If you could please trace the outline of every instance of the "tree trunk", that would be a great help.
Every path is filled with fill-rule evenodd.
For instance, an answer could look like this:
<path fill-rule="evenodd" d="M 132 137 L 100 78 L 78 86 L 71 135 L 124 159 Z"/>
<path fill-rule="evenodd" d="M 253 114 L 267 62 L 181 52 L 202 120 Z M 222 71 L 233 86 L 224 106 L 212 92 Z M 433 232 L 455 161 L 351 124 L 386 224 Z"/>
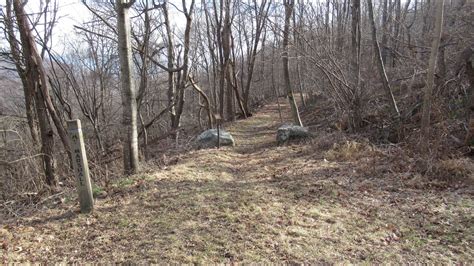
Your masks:
<path fill-rule="evenodd" d="M 41 138 L 41 149 L 43 164 L 43 170 L 45 174 L 45 180 L 47 185 L 54 187 L 57 185 L 57 180 L 55 176 L 54 169 L 54 159 L 53 155 L 54 143 L 54 134 L 44 102 L 43 96 L 40 90 L 36 88 L 35 99 L 37 104 L 36 105 Z"/>
<path fill-rule="evenodd" d="M 336 7 L 337 15 L 336 13 L 337 23 L 337 29 L 336 46 L 336 50 L 341 54 L 344 44 L 344 18 L 346 11 L 346 1 L 348 0 L 344 0 L 343 4 L 338 1 L 334 2 Z"/>
<path fill-rule="evenodd" d="M 396 61 L 397 56 L 396 53 L 398 50 L 400 39 L 400 26 L 402 22 L 401 0 L 395 0 L 395 16 L 394 31 L 394 35 L 392 48 L 394 51 L 394 53 L 392 53 L 392 67 L 395 67 Z"/>
<path fill-rule="evenodd" d="M 132 53 L 130 33 L 131 30 L 129 14 L 129 9 L 134 2 L 135 1 L 116 0 L 117 18 L 119 52 L 121 81 L 122 85 L 122 98 L 123 118 L 122 122 L 123 130 L 122 138 L 123 146 L 124 168 L 125 174 L 136 174 L 139 169 L 138 146 L 137 117 L 137 108 L 136 93 L 134 83 L 132 79 Z"/>
<path fill-rule="evenodd" d="M 232 89 L 233 89 L 233 93 L 235 93 L 235 99 L 244 119 L 248 117 L 248 115 L 245 109 L 243 101 L 238 88 L 238 82 L 236 78 L 235 66 L 234 65 L 232 61 L 229 65 L 228 79 Z M 234 110 L 235 108 L 235 102 L 234 104 Z M 234 112 L 235 114 L 235 109 Z"/>
<path fill-rule="evenodd" d="M 251 114 L 251 111 L 249 107 L 249 99 L 251 84 L 254 72 L 255 65 L 255 61 L 257 56 L 258 48 L 262 32 L 266 24 L 267 16 L 270 5 L 266 0 L 261 1 L 259 8 L 256 1 L 253 2 L 253 6 L 255 13 L 256 27 L 252 45 L 246 49 L 250 49 L 249 58 L 247 58 L 248 63 L 247 68 L 247 77 L 244 88 L 243 93 L 243 105 L 245 110 L 244 117 L 246 118 L 248 114 Z"/>
<path fill-rule="evenodd" d="M 174 51 L 174 45 L 169 17 L 168 12 L 168 3 L 166 0 L 162 5 L 163 14 L 164 20 L 164 24 L 166 29 L 167 45 L 167 57 L 168 77 L 168 105 L 171 106 L 170 112 L 170 119 L 171 131 L 174 132 L 178 128 L 176 116 L 176 99 L 177 93 L 176 88 L 175 75 L 174 71 L 170 70 L 174 68 L 174 62 L 175 58 Z M 174 134 L 175 138 L 178 135 Z"/>
<path fill-rule="evenodd" d="M 144 122 L 143 117 L 140 111 L 138 111 L 138 118 L 140 119 L 140 123 L 142 128 L 143 136 L 143 149 L 144 153 L 145 161 L 148 161 L 150 157 L 149 158 L 148 143 L 148 133 Z"/>
<path fill-rule="evenodd" d="M 299 53 L 299 49 L 303 49 L 301 44 L 299 48 L 298 45 L 302 43 L 298 40 L 298 34 L 303 34 L 302 32 L 298 33 L 298 30 L 302 31 L 303 29 L 302 25 L 301 23 L 299 28 L 297 25 L 296 18 L 296 11 L 294 11 L 293 14 L 293 34 L 295 51 L 296 63 L 296 67 L 298 83 L 298 90 L 301 102 L 304 108 L 305 106 L 306 108 L 306 103 L 303 92 L 304 88 L 303 87 L 303 81 L 301 73 L 300 60 Z M 301 22 L 303 16 L 301 16 L 300 21 Z"/>
<path fill-rule="evenodd" d="M 375 55 L 379 72 L 385 92 L 386 92 L 387 98 L 390 102 L 392 109 L 393 116 L 397 119 L 401 117 L 395 99 L 388 81 L 380 49 L 377 39 L 377 35 L 375 23 L 374 18 L 372 0 L 367 0 L 368 9 L 369 15 L 369 19 L 371 24 L 372 32 L 372 40 L 375 52 Z"/>
<path fill-rule="evenodd" d="M 470 85 L 468 93 L 467 106 L 468 128 L 468 133 L 465 140 L 466 145 L 474 147 L 474 51 L 469 47 L 463 54 L 465 58 L 466 68 L 466 73 L 469 79 Z M 474 150 L 471 150 L 471 153 L 474 153 Z"/>
<path fill-rule="evenodd" d="M 213 112 L 217 112 L 219 102 L 220 98 L 218 97 L 217 82 L 217 57 L 214 44 L 212 41 L 211 26 L 209 11 L 205 0 L 202 0 L 202 6 L 203 4 L 205 22 L 207 44 L 209 50 L 210 58 L 210 64 L 212 67 L 212 87 L 211 96 L 213 103 L 214 108 Z M 211 85 L 211 72 L 208 68 L 207 73 L 208 71 L 209 82 Z"/>
<path fill-rule="evenodd" d="M 290 79 L 289 68 L 289 57 L 288 59 L 289 51 L 289 34 L 290 22 L 294 6 L 294 0 L 284 0 L 285 12 L 285 22 L 283 34 L 283 51 L 282 55 L 283 69 L 284 78 L 287 94 L 288 99 L 291 107 L 293 119 L 296 125 L 303 126 L 300 116 L 299 117 L 298 107 L 296 103 L 291 85 Z"/>
<path fill-rule="evenodd" d="M 435 14 L 436 22 L 433 34 L 432 45 L 427 76 L 427 85 L 425 86 L 423 104 L 423 108 L 421 126 L 421 139 L 423 151 L 427 154 L 429 151 L 429 140 L 430 116 L 432 100 L 432 93 L 434 85 L 434 76 L 436 67 L 436 63 L 438 56 L 440 42 L 441 38 L 442 30 L 444 7 L 444 0 L 438 0 L 436 4 L 436 12 Z"/>
<path fill-rule="evenodd" d="M 182 3 L 183 11 L 186 17 L 186 23 L 184 37 L 183 65 L 182 72 L 179 73 L 178 92 L 179 99 L 176 112 L 174 124 L 175 128 L 172 129 L 177 130 L 180 126 L 185 100 L 185 89 L 188 81 L 189 63 L 190 38 L 192 23 L 192 15 L 194 7 L 194 0 L 192 0 L 190 5 L 189 12 L 185 2 L 187 1 L 183 0 Z M 176 136 L 175 134 L 176 142 L 180 132 L 176 131 Z M 170 34 L 168 31 L 168 39 L 171 40 Z"/>
<path fill-rule="evenodd" d="M 54 142 L 54 133 L 49 120 L 49 114 L 52 117 L 58 132 L 62 140 L 67 153 L 70 154 L 67 136 L 65 140 L 65 131 L 53 105 L 49 93 L 46 80 L 46 75 L 41 58 L 38 53 L 34 39 L 31 32 L 27 15 L 24 10 L 24 3 L 20 0 L 14 0 L 13 7 L 17 21 L 21 42 L 22 52 L 25 62 L 25 78 L 27 89 L 30 93 L 34 93 L 36 108 L 36 112 L 38 117 L 41 141 L 41 146 L 43 165 L 43 170 L 45 174 L 45 183 L 54 188 L 57 183 L 54 173 L 54 160 L 53 156 Z"/>
<path fill-rule="evenodd" d="M 353 0 L 352 6 L 351 45 L 351 59 L 352 75 L 353 97 L 353 101 L 351 105 L 351 126 L 353 130 L 357 130 L 361 126 L 362 118 L 361 112 L 360 71 L 360 43 L 361 39 L 360 22 L 361 11 L 360 8 L 360 0 Z"/>
<path fill-rule="evenodd" d="M 15 36 L 12 7 L 12 0 L 7 0 L 6 5 L 5 23 L 6 29 L 6 36 L 9 44 L 12 57 L 14 61 L 17 72 L 21 80 L 23 86 L 25 101 L 25 106 L 27 119 L 31 137 L 34 145 L 39 145 L 38 127 L 35 120 L 37 115 L 35 111 L 35 94 L 32 87 L 28 86 L 27 78 L 27 74 L 25 70 L 22 66 L 24 61 L 21 57 L 17 39 Z"/>
<path fill-rule="evenodd" d="M 326 6 L 325 23 L 325 30 L 327 38 L 328 43 L 328 47 L 331 47 L 331 35 L 330 31 L 331 27 L 329 26 L 330 8 L 330 0 L 326 0 Z"/>
<path fill-rule="evenodd" d="M 16 14 L 23 50 L 23 56 L 24 56 L 28 66 L 26 71 L 30 76 L 31 81 L 35 84 L 35 88 L 41 90 L 42 98 L 48 114 L 50 115 L 70 161 L 71 166 L 72 168 L 72 156 L 68 137 L 65 129 L 53 103 L 49 92 L 48 83 L 46 77 L 46 72 L 41 58 L 38 52 L 34 38 L 31 33 L 28 19 L 24 9 L 24 3 L 20 0 L 14 0 L 14 9 Z"/>
<path fill-rule="evenodd" d="M 231 69 L 230 71 L 231 66 L 230 63 L 226 64 L 226 116 L 229 121 L 235 121 L 234 102 L 234 89 L 232 85 L 231 78 Z"/>
<path fill-rule="evenodd" d="M 222 42 L 223 60 L 223 64 L 222 71 L 223 69 L 222 78 L 223 80 L 222 85 L 227 84 L 225 85 L 226 101 L 226 118 L 230 121 L 235 121 L 234 104 L 234 91 L 232 85 L 232 81 L 230 76 L 231 70 L 231 62 L 230 56 L 232 47 L 231 42 L 231 12 L 230 8 L 231 2 L 230 0 L 224 0 L 224 19 L 222 31 Z"/>
<path fill-rule="evenodd" d="M 272 84 L 271 85 L 277 101 L 278 112 L 279 114 L 280 122 L 283 123 L 281 108 L 279 96 L 279 90 L 276 85 L 275 82 L 274 72 L 274 68 L 275 62 L 274 64 L 275 52 L 275 45 L 272 46 L 272 50 L 271 73 L 271 80 Z"/>
<path fill-rule="evenodd" d="M 447 68 L 446 67 L 445 50 L 445 46 L 446 40 L 445 36 L 442 35 L 441 39 L 440 40 L 438 57 L 437 62 L 437 66 L 438 70 L 437 72 L 439 77 L 438 82 L 440 84 L 441 84 L 445 81 L 446 77 Z"/>
<path fill-rule="evenodd" d="M 382 19 L 382 28 L 381 55 L 382 61 L 385 67 L 387 60 L 388 48 L 387 50 L 388 39 L 387 34 L 388 36 L 388 4 L 388 0 L 383 0 Z"/>
<path fill-rule="evenodd" d="M 193 88 L 202 96 L 205 102 L 205 103 L 204 107 L 206 108 L 208 116 L 208 128 L 213 128 L 212 110 L 210 101 L 208 97 L 204 92 L 196 83 L 190 75 L 189 78 L 189 79 Z"/>

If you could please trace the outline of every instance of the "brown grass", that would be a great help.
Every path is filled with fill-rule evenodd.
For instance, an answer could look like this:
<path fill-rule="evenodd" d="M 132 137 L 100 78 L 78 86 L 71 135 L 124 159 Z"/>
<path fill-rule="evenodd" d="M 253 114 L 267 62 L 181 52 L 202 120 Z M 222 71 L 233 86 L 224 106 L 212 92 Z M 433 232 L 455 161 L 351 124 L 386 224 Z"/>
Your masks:
<path fill-rule="evenodd" d="M 52 201 L 30 216 L 6 221 L 2 218 L 0 257 L 5 262 L 85 262 L 214 263 L 253 262 L 322 263 L 326 262 L 353 263 L 417 262 L 440 263 L 472 262 L 474 241 L 472 187 L 460 183 L 458 187 L 430 188 L 430 180 L 422 179 L 410 168 L 417 162 L 394 147 L 380 148 L 363 141 L 339 138 L 335 146 L 326 145 L 329 134 L 323 132 L 309 143 L 291 143 L 285 146 L 276 146 L 274 133 L 279 124 L 276 105 L 268 105 L 251 118 L 226 126 L 236 139 L 237 147 L 193 151 L 172 159 L 173 165 L 115 182 L 107 192 L 107 198 L 97 200 L 95 211 L 89 215 L 78 214 L 75 194 L 67 194 L 59 201 Z M 472 161 L 458 162 L 447 161 L 442 170 L 462 176 L 467 174 L 460 165 L 472 165 Z M 415 181 L 426 185 L 414 186 Z"/>

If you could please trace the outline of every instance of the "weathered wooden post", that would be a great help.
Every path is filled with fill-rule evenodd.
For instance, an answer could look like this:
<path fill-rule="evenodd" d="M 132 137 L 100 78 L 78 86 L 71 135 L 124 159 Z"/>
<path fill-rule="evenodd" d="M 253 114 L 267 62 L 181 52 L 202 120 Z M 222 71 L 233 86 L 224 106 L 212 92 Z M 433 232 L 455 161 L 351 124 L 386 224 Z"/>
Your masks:
<path fill-rule="evenodd" d="M 92 211 L 94 203 L 88 165 L 80 120 L 72 120 L 67 122 L 68 130 L 70 138 L 73 160 L 73 165 L 75 173 L 77 177 L 77 186 L 79 197 L 80 204 L 80 208 L 82 213 L 86 213 Z"/>
<path fill-rule="evenodd" d="M 214 115 L 217 126 L 217 138 L 218 136 L 217 143 L 217 147 L 219 150 L 220 146 L 220 126 L 221 118 L 220 114 L 217 113 L 215 114 Z"/>

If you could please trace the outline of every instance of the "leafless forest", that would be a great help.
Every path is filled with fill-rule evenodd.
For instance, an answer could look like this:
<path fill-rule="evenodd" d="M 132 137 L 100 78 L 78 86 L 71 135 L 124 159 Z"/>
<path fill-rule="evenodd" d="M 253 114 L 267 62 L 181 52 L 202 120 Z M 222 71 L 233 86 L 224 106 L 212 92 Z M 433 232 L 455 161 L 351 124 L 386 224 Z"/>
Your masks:
<path fill-rule="evenodd" d="M 336 193 L 338 200 L 357 192 L 362 195 L 368 182 L 379 190 L 396 187 L 395 194 L 405 190 L 412 195 L 446 195 L 460 216 L 448 216 L 460 225 L 450 236 L 454 238 L 449 254 L 414 244 L 403 254 L 404 247 L 393 251 L 396 256 L 361 256 L 355 247 L 343 258 L 331 253 L 301 253 L 283 256 L 284 246 L 259 249 L 250 255 L 235 246 L 222 254 L 212 249 L 203 257 L 170 253 L 154 256 L 168 261 L 189 262 L 277 261 L 314 262 L 354 262 L 366 260 L 383 263 L 386 259 L 415 261 L 417 251 L 422 262 L 472 260 L 474 163 L 474 6 L 471 0 L 188 0 L 177 1 L 149 0 L 81 1 L 88 12 L 60 44 L 56 38 L 61 21 L 59 0 L 1 0 L 0 14 L 0 138 L 0 214 L 7 220 L 33 219 L 44 207 L 53 212 L 67 205 L 66 213 L 77 208 L 71 146 L 65 121 L 81 119 L 94 195 L 109 205 L 123 192 L 150 186 L 173 189 L 149 177 L 175 171 L 177 175 L 190 176 L 202 170 L 217 180 L 225 170 L 210 172 L 204 167 L 188 173 L 182 158 L 220 165 L 235 152 L 239 167 L 254 166 L 250 173 L 228 166 L 234 179 L 252 179 L 262 171 L 275 178 L 274 161 L 264 159 L 299 148 L 296 159 L 275 170 L 299 169 L 299 162 L 316 159 L 325 164 L 335 163 L 341 178 L 357 176 L 356 188 L 342 188 L 344 181 L 334 181 Z M 237 136 L 236 147 L 196 150 L 194 144 L 197 134 L 219 125 Z M 314 138 L 278 145 L 274 140 L 275 129 L 285 123 L 307 127 Z M 10 244 L 3 244 L 4 261 L 41 260 L 46 253 L 22 255 Z M 305 192 L 319 175 L 315 172 L 300 180 L 294 175 L 295 195 Z M 401 227 L 385 242 L 398 244 L 415 242 Z M 14 243 L 4 228 L 0 233 L 0 242 Z M 177 188 L 175 205 L 188 206 Z M 98 261 L 83 254 L 70 261 Z M 270 131 L 272 141 L 259 140 L 265 129 Z M 424 243 L 441 249 L 446 243 L 441 241 Z M 305 238 L 309 232 L 288 236 Z M 238 137 L 240 132 L 248 132 L 248 137 Z M 310 189 L 306 198 L 318 193 Z M 450 200 L 460 194 L 463 200 Z M 428 239 L 427 233 L 418 239 Z M 276 125 L 267 129 L 268 122 Z"/>

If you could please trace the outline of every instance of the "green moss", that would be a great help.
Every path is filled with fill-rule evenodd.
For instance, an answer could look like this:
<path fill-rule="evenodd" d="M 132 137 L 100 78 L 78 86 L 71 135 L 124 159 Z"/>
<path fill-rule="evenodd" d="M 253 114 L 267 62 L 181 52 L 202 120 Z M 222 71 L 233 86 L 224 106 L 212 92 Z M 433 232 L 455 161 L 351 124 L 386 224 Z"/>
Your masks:
<path fill-rule="evenodd" d="M 117 225 L 120 227 L 125 228 L 130 226 L 131 224 L 130 220 L 126 219 L 122 219 L 118 221 Z"/>
<path fill-rule="evenodd" d="M 99 195 L 104 192 L 104 189 L 101 187 L 95 184 L 93 184 L 92 188 L 93 196 L 94 198 L 98 196 Z"/>
<path fill-rule="evenodd" d="M 427 239 L 425 238 L 420 237 L 419 235 L 413 234 L 405 237 L 407 245 L 407 248 L 411 249 L 416 248 L 420 248 L 427 244 Z"/>
<path fill-rule="evenodd" d="M 127 177 L 128 178 L 124 178 L 119 180 L 115 183 L 115 186 L 122 188 L 130 186 L 134 184 L 135 182 L 136 181 L 131 178 Z"/>

